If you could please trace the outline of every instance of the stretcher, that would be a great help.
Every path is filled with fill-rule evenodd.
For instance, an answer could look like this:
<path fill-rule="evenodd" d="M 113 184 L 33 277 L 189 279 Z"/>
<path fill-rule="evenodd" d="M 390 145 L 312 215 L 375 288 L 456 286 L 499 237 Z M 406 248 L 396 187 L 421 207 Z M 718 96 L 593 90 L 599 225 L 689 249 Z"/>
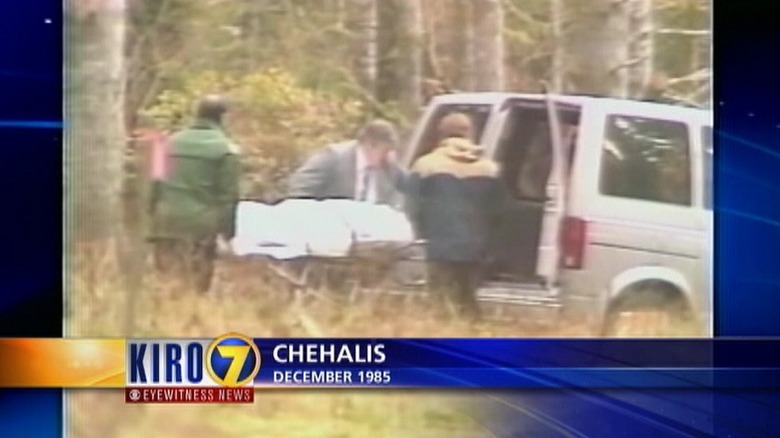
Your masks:
<path fill-rule="evenodd" d="M 416 295 L 424 290 L 425 278 L 423 241 L 414 238 L 411 225 L 404 214 L 389 207 L 345 200 L 288 200 L 276 205 L 245 201 L 238 204 L 236 219 L 236 236 L 231 242 L 227 257 L 246 262 L 255 262 L 289 286 L 295 296 L 324 294 L 335 291 L 352 302 L 370 293 Z"/>

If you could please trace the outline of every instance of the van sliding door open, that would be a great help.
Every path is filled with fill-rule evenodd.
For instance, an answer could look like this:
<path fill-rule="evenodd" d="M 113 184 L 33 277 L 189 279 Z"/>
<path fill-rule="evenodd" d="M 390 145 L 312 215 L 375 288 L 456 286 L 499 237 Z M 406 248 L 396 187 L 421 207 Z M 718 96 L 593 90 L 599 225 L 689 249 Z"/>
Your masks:
<path fill-rule="evenodd" d="M 546 198 L 541 227 L 536 272 L 549 288 L 553 287 L 558 280 L 559 262 L 561 254 L 560 249 L 560 234 L 565 213 L 566 197 L 566 163 L 567 159 L 564 149 L 561 120 L 555 98 L 544 85 L 545 100 L 552 153 L 552 167 L 546 187 Z"/>
<path fill-rule="evenodd" d="M 558 281 L 559 237 L 564 211 L 567 190 L 566 186 L 568 158 L 561 133 L 564 127 L 578 127 L 581 108 L 577 105 L 555 102 L 551 96 L 548 103 L 543 95 L 507 99 L 503 104 L 495 129 L 499 134 L 493 156 L 500 164 L 502 171 L 502 180 L 506 186 L 509 197 L 505 206 L 494 256 L 496 261 L 492 271 L 491 279 L 505 284 L 512 283 L 551 289 Z"/>

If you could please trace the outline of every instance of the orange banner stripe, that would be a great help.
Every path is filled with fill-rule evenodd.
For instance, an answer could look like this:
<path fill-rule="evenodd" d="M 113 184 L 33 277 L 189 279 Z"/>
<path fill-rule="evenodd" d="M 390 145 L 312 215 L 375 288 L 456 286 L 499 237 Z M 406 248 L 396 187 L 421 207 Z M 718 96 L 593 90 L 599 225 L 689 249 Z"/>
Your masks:
<path fill-rule="evenodd" d="M 124 339 L 0 339 L 0 387 L 107 388 L 123 388 L 125 383 L 125 363 L 126 345 Z"/>

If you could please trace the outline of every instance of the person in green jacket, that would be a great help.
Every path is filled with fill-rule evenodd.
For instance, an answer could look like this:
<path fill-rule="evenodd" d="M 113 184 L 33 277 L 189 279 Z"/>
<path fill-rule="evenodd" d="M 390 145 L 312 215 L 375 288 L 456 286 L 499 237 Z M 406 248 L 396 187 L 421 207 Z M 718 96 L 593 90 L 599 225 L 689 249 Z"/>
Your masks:
<path fill-rule="evenodd" d="M 211 95 L 202 99 L 197 108 L 195 121 L 190 127 L 171 135 L 167 157 L 167 176 L 161 181 L 156 182 L 150 207 L 151 219 L 151 236 L 157 268 L 164 273 L 178 273 L 194 284 L 198 291 L 205 293 L 210 289 L 213 275 L 219 236 L 229 242 L 234 236 L 235 210 L 239 196 L 240 165 L 238 148 L 223 130 L 223 118 L 228 109 L 226 101 L 221 96 Z"/>

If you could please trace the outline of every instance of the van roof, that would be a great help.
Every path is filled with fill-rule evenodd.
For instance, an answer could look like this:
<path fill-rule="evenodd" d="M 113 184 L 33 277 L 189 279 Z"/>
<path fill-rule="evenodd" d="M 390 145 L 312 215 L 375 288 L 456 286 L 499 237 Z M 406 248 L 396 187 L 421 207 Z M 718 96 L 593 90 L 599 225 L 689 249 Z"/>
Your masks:
<path fill-rule="evenodd" d="M 579 106 L 597 105 L 602 106 L 614 105 L 623 107 L 652 109 L 667 113 L 671 112 L 695 114 L 699 117 L 712 113 L 707 109 L 678 105 L 635 100 L 607 97 L 584 95 L 554 95 L 556 102 Z M 439 95 L 434 98 L 432 102 L 439 103 L 451 103 L 496 104 L 510 98 L 515 98 L 533 100 L 545 100 L 545 94 L 493 92 L 465 92 Z"/>

